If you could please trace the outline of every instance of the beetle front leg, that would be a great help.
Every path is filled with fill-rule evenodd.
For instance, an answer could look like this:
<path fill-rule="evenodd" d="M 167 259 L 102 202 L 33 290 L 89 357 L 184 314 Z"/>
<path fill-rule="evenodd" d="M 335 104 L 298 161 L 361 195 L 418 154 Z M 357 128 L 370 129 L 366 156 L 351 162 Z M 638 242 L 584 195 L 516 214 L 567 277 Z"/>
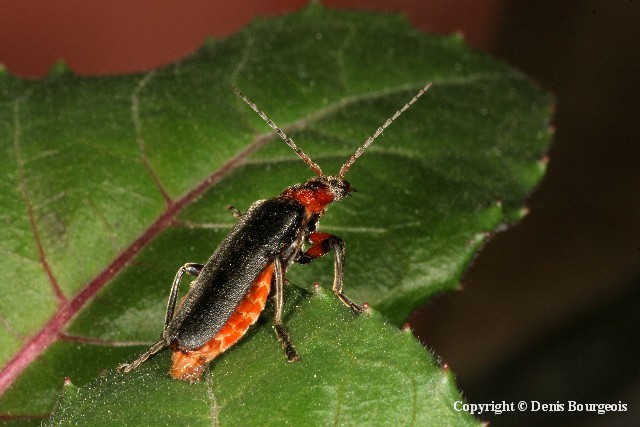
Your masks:
<path fill-rule="evenodd" d="M 308 263 L 318 258 L 323 256 L 332 249 L 334 250 L 334 280 L 332 290 L 335 295 L 339 298 L 342 303 L 351 308 L 355 313 L 363 313 L 363 307 L 357 304 L 343 293 L 343 282 L 345 255 L 345 243 L 340 237 L 326 233 L 315 232 L 308 235 L 309 239 L 313 245 L 304 253 L 300 257 L 297 261 L 302 264 Z"/>
<path fill-rule="evenodd" d="M 282 318 L 283 302 L 284 280 L 284 272 L 281 260 L 277 257 L 274 262 L 275 266 L 274 271 L 276 287 L 275 296 L 275 328 L 276 334 L 284 349 L 288 361 L 293 362 L 299 360 L 300 357 L 283 324 Z"/>

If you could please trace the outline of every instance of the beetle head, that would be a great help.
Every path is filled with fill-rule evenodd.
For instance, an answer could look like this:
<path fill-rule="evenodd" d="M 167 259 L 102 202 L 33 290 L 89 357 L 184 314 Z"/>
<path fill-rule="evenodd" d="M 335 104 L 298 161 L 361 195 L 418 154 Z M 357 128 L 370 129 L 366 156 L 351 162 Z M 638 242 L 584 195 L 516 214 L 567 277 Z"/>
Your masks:
<path fill-rule="evenodd" d="M 318 177 L 313 177 L 303 184 L 303 186 L 315 190 L 328 192 L 332 197 L 333 201 L 339 201 L 350 195 L 351 192 L 356 191 L 350 184 L 348 181 L 336 176 L 323 175 Z"/>
<path fill-rule="evenodd" d="M 339 177 L 333 176 L 320 175 L 312 178 L 303 183 L 286 188 L 281 195 L 282 197 L 295 199 L 307 209 L 310 213 L 322 215 L 329 204 L 335 201 L 342 200 L 355 190 L 347 181 Z"/>

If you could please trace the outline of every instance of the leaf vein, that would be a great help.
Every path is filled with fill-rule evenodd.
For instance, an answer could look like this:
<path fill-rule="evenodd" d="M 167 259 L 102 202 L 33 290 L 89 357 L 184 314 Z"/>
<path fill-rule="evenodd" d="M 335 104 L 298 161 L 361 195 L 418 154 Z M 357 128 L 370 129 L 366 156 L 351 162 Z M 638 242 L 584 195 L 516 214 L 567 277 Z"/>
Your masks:
<path fill-rule="evenodd" d="M 5 392 L 8 388 L 23 371 L 32 362 L 52 343 L 57 339 L 59 333 L 77 312 L 82 308 L 119 272 L 154 238 L 171 225 L 172 221 L 180 211 L 196 199 L 204 192 L 241 164 L 249 156 L 267 143 L 268 139 L 258 137 L 251 143 L 202 181 L 197 184 L 186 194 L 169 205 L 150 226 L 108 265 L 82 288 L 72 299 L 63 304 L 38 333 L 31 337 L 15 354 L 3 368 L 0 372 L 0 395 Z M 16 115 L 19 111 L 19 104 L 14 108 Z"/>
<path fill-rule="evenodd" d="M 218 406 L 216 397 L 213 388 L 213 383 L 211 375 L 207 375 L 206 381 L 206 385 L 207 395 L 209 399 L 210 403 L 210 411 L 211 423 L 212 427 L 217 427 L 220 425 L 218 415 L 219 415 L 220 407 Z"/>
<path fill-rule="evenodd" d="M 182 227 L 192 229 L 202 229 L 225 230 L 230 230 L 236 224 L 232 223 L 206 223 L 194 222 L 182 220 L 176 220 L 172 222 L 172 227 Z"/>
<path fill-rule="evenodd" d="M 344 53 L 349 47 L 354 37 L 356 28 L 352 25 L 347 25 L 348 32 L 342 44 L 338 49 L 336 58 L 337 68 L 339 71 L 339 79 L 341 83 L 343 90 L 347 91 L 349 86 L 348 85 L 346 75 L 346 67 L 344 59 Z"/>
<path fill-rule="evenodd" d="M 150 81 L 155 75 L 155 71 L 148 72 L 143 78 L 139 80 L 138 84 L 134 89 L 131 96 L 131 114 L 135 135 L 136 141 L 142 162 L 158 190 L 168 206 L 172 203 L 172 199 L 154 169 L 147 154 L 144 137 L 142 135 L 142 128 L 140 114 L 140 94 Z"/>
<path fill-rule="evenodd" d="M 252 51 L 253 43 L 254 41 L 249 32 L 245 32 L 245 45 L 242 51 L 241 57 L 236 66 L 233 70 L 230 75 L 230 83 L 235 84 L 238 77 L 243 70 L 250 56 L 250 52 Z"/>
<path fill-rule="evenodd" d="M 25 160 L 22 151 L 22 129 L 20 109 L 22 104 L 28 99 L 29 95 L 28 93 L 15 101 L 13 105 L 14 133 L 14 150 L 16 158 L 17 170 L 17 174 L 19 182 L 19 189 L 25 205 L 32 234 L 38 253 L 40 263 L 46 274 L 51 285 L 54 294 L 59 305 L 66 303 L 67 299 L 60 287 L 57 279 L 48 261 L 35 216 L 34 207 L 29 194 L 26 182 L 25 169 Z"/>
<path fill-rule="evenodd" d="M 61 341 L 85 344 L 96 345 L 107 347 L 122 347 L 145 346 L 149 346 L 153 344 L 153 342 L 143 341 L 117 341 L 91 337 L 75 335 L 63 333 L 59 333 L 57 338 Z"/>
<path fill-rule="evenodd" d="M 102 223 L 109 234 L 110 239 L 114 248 L 118 250 L 121 248 L 117 238 L 117 234 L 115 230 L 106 218 L 104 214 L 96 205 L 90 197 L 85 198 L 85 202 L 94 213 L 95 217 Z"/>

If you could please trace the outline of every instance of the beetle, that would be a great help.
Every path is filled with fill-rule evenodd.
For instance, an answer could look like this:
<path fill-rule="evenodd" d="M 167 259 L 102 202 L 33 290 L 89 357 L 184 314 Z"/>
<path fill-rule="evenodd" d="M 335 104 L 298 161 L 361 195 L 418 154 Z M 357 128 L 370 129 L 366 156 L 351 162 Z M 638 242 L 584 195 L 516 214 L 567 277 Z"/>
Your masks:
<path fill-rule="evenodd" d="M 118 371 L 129 372 L 166 347 L 172 349 L 172 363 L 170 374 L 174 379 L 198 381 L 209 362 L 237 342 L 257 319 L 264 308 L 273 283 L 275 304 L 274 329 L 289 361 L 297 361 L 300 357 L 282 321 L 284 275 L 287 269 L 293 263 L 306 264 L 334 250 L 334 277 L 332 291 L 342 303 L 358 314 L 364 310 L 343 292 L 343 277 L 345 257 L 345 242 L 337 236 L 317 231 L 319 220 L 324 214 L 329 204 L 344 199 L 356 190 L 343 178 L 352 165 L 384 130 L 401 114 L 431 87 L 430 82 L 370 136 L 342 166 L 337 176 L 323 174 L 319 165 L 314 162 L 263 112 L 234 86 L 235 93 L 256 112 L 312 170 L 316 175 L 305 182 L 288 187 L 278 197 L 254 202 L 245 214 L 229 206 L 238 221 L 205 264 L 187 263 L 179 269 L 173 281 L 168 301 L 162 338 L 134 361 L 118 365 Z M 180 281 L 185 274 L 196 277 L 184 298 L 177 304 Z"/>

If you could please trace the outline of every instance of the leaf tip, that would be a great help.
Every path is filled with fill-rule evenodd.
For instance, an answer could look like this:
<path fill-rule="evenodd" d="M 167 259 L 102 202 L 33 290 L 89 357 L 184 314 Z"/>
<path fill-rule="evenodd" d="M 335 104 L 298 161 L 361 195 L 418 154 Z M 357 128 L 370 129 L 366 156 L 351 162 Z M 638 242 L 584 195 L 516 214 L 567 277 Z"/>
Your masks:
<path fill-rule="evenodd" d="M 455 43 L 460 45 L 464 45 L 465 43 L 465 36 L 463 32 L 461 31 L 456 31 L 450 35 L 450 40 Z"/>
<path fill-rule="evenodd" d="M 70 73 L 70 69 L 67 64 L 64 60 L 60 59 L 61 60 L 57 60 L 51 68 L 49 75 L 52 76 L 57 76 L 64 75 Z"/>
<path fill-rule="evenodd" d="M 303 7 L 302 11 L 305 12 L 316 12 L 322 10 L 324 10 L 324 6 L 323 6 L 321 1 L 319 0 L 311 0 Z"/>
<path fill-rule="evenodd" d="M 553 123 L 549 123 L 546 129 L 547 130 L 547 134 L 548 136 L 552 136 L 555 135 L 556 129 L 555 125 Z"/>
<path fill-rule="evenodd" d="M 550 160 L 550 159 L 549 155 L 546 154 L 542 156 L 542 157 L 539 161 L 540 167 L 545 168 L 546 168 Z"/>
<path fill-rule="evenodd" d="M 467 241 L 467 247 L 470 248 L 476 248 L 490 238 L 491 234 L 490 232 L 479 232 L 481 233 L 476 233 L 472 238 Z"/>
<path fill-rule="evenodd" d="M 522 219 L 527 216 L 530 212 L 530 208 L 527 206 L 522 206 L 518 211 L 517 215 L 519 220 Z"/>
<path fill-rule="evenodd" d="M 442 381 L 450 387 L 452 391 L 457 393 L 455 385 L 456 381 L 455 380 L 455 375 L 448 363 L 443 361 L 440 366 L 440 371 L 442 374 Z"/>
<path fill-rule="evenodd" d="M 70 377 L 65 377 L 63 381 L 62 394 L 63 395 L 67 395 L 70 393 L 74 393 L 78 391 L 79 389 L 72 381 Z"/>
<path fill-rule="evenodd" d="M 317 282 L 313 282 L 313 288 L 312 297 L 315 298 L 325 299 L 328 297 L 327 293 L 323 287 Z"/>
<path fill-rule="evenodd" d="M 2 63 L 0 63 L 0 76 L 4 77 L 7 76 L 7 71 L 6 66 Z"/>
<path fill-rule="evenodd" d="M 201 49 L 211 49 L 216 44 L 216 40 L 213 36 L 209 35 L 208 34 L 205 38 L 203 43 Z"/>

